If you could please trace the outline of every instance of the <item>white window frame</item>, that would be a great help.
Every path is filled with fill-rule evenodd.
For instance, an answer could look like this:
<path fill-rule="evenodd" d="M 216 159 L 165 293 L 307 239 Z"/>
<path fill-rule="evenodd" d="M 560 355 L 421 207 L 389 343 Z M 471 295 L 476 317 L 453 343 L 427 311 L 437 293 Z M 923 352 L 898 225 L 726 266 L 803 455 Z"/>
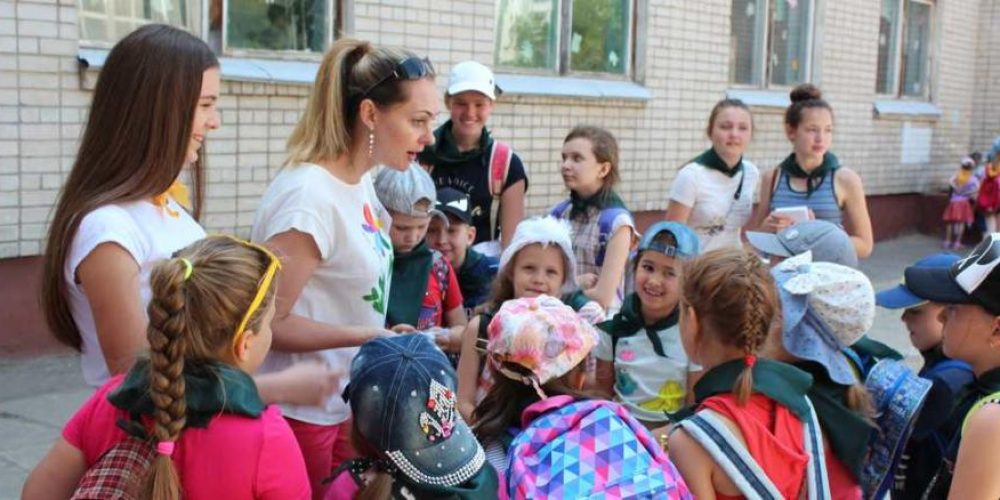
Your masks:
<path fill-rule="evenodd" d="M 622 73 L 599 72 L 575 70 L 571 68 L 572 20 L 573 0 L 554 0 L 556 4 L 556 24 L 554 28 L 556 39 L 556 55 L 555 68 L 532 68 L 503 65 L 497 60 L 497 45 L 500 35 L 496 28 L 493 52 L 493 59 L 496 69 L 504 73 L 534 75 L 633 81 L 643 81 L 643 74 L 639 62 L 644 53 L 644 49 L 646 26 L 645 21 L 648 10 L 648 0 L 629 0 L 629 14 L 626 18 L 628 38 L 626 52 L 623 58 L 625 65 Z M 500 22 L 502 1 L 497 0 L 495 4 L 496 25 Z"/>
<path fill-rule="evenodd" d="M 897 12 L 900 18 L 897 24 L 896 31 L 897 43 L 894 51 L 890 56 L 895 68 L 890 93 L 885 93 L 879 88 L 875 89 L 877 95 L 883 98 L 889 98 L 907 100 L 930 101 L 932 93 L 932 76 L 934 69 L 934 55 L 937 15 L 937 6 L 935 0 L 896 0 L 899 6 Z M 911 2 L 927 5 L 930 9 L 930 26 L 927 38 L 924 42 L 926 46 L 926 69 L 922 77 L 925 82 L 923 95 L 908 95 L 903 93 L 902 82 L 905 69 L 903 58 L 904 38 L 909 27 L 907 20 L 908 9 Z M 878 85 L 878 75 L 876 75 L 876 88 Z M 881 1 L 879 7 L 881 11 Z"/>
<path fill-rule="evenodd" d="M 83 9 L 83 2 L 78 0 L 76 4 L 78 16 L 77 24 L 80 32 L 80 46 L 87 48 L 111 48 L 117 43 L 117 39 L 113 41 L 85 38 L 83 24 L 85 19 L 95 19 L 102 20 L 108 27 L 117 21 L 124 21 L 133 22 L 139 25 L 152 23 L 152 20 L 139 17 L 115 15 L 106 9 L 103 14 Z M 185 5 L 189 18 L 183 26 L 176 27 L 194 32 L 201 23 L 203 10 L 200 5 L 203 0 L 182 0 L 178 2 Z M 106 5 L 113 4 L 115 0 L 105 0 Z M 133 3 L 141 3 L 142 0 L 134 0 Z M 161 0 L 162 3 L 170 0 Z"/>
<path fill-rule="evenodd" d="M 272 59 L 320 61 L 325 51 L 315 52 L 310 51 L 232 48 L 228 44 L 228 17 L 230 0 L 222 0 L 222 24 L 219 34 L 221 38 L 218 47 L 214 47 L 220 55 L 234 57 Z M 324 47 L 329 47 L 337 38 L 337 34 L 343 31 L 341 23 L 345 16 L 348 0 L 325 0 L 329 6 L 329 13 L 326 20 L 327 24 L 327 34 Z M 203 31 L 204 39 L 208 40 L 210 36 L 210 30 L 208 26 L 208 10 L 211 0 L 203 0 L 205 21 Z"/>
<path fill-rule="evenodd" d="M 754 68 L 754 73 L 760 75 L 760 81 L 747 83 L 733 81 L 731 69 L 728 78 L 730 88 L 737 89 L 768 90 L 788 90 L 800 84 L 811 81 L 814 67 L 814 60 L 818 55 L 816 51 L 817 29 L 816 17 L 819 4 L 819 0 L 798 0 L 802 2 L 807 2 L 809 6 L 806 43 L 803 52 L 805 59 L 803 66 L 803 78 L 801 82 L 789 84 L 771 84 L 772 69 L 769 56 L 770 52 L 773 18 L 774 13 L 773 4 L 782 0 L 759 0 L 766 5 L 766 15 L 763 20 L 764 25 L 761 40 L 755 48 L 755 54 L 762 54 L 758 67 Z M 730 27 L 730 38 L 732 35 Z"/>

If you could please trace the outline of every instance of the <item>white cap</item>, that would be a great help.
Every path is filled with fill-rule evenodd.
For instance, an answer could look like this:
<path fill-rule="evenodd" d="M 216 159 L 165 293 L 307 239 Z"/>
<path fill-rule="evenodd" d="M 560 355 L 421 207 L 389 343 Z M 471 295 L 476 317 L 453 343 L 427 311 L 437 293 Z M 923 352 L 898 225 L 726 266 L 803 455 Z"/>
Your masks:
<path fill-rule="evenodd" d="M 476 61 L 464 61 L 453 66 L 450 73 L 447 94 L 453 96 L 466 91 L 476 91 L 488 97 L 492 100 L 496 100 L 496 95 L 501 92 L 495 81 L 493 73 L 488 67 Z"/>
<path fill-rule="evenodd" d="M 502 273 L 504 268 L 513 261 L 514 256 L 522 249 L 530 244 L 552 245 L 558 248 L 563 254 L 565 267 L 563 288 L 563 292 L 571 292 L 576 283 L 576 260 L 572 246 L 571 227 L 567 221 L 550 216 L 523 219 L 516 227 L 513 237 L 500 256 L 499 263 L 499 269 Z"/>

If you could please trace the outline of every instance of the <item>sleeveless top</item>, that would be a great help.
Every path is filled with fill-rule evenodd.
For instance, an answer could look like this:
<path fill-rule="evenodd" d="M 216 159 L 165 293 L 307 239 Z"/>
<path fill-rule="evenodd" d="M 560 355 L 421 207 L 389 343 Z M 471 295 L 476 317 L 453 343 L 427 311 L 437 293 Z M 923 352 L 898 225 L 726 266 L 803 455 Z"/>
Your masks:
<path fill-rule="evenodd" d="M 837 169 L 831 169 L 829 173 L 823 177 L 810 196 L 801 191 L 794 190 L 790 185 L 790 177 L 783 171 L 779 169 L 778 176 L 769 207 L 771 211 L 777 208 L 801 206 L 805 206 L 813 210 L 816 219 L 823 220 L 842 226 L 842 211 L 838 203 L 835 190 L 835 183 L 834 176 Z"/>

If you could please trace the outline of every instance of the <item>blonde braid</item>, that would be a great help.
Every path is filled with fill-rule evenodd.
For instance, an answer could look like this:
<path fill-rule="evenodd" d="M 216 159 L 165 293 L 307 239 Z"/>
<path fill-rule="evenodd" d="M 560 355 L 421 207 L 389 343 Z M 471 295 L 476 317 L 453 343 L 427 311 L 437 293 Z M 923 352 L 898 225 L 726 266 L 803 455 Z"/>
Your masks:
<path fill-rule="evenodd" d="M 756 359 L 756 355 L 767 336 L 769 324 L 768 310 L 770 309 L 765 292 L 766 278 L 763 264 L 758 257 L 747 252 L 743 252 L 742 259 L 742 279 L 740 284 L 744 290 L 745 307 L 742 321 L 740 327 L 743 347 L 746 357 L 745 366 L 734 385 L 734 392 L 740 405 L 745 404 L 752 393 L 753 380 L 752 369 Z"/>

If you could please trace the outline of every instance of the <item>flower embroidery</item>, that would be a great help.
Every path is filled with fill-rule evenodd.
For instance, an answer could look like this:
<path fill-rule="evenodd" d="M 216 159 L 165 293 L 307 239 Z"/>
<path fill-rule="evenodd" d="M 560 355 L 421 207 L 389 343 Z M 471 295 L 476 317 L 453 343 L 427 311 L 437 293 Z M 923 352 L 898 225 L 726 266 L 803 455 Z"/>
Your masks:
<path fill-rule="evenodd" d="M 619 393 L 624 396 L 628 396 L 634 393 L 637 388 L 637 384 L 625 370 L 618 370 L 616 377 L 616 386 Z"/>
<path fill-rule="evenodd" d="M 641 408 L 652 411 L 661 411 L 674 412 L 680 410 L 683 404 L 685 393 L 683 386 L 679 383 L 675 381 L 666 381 L 660 388 L 657 396 L 653 399 L 644 402 L 639 405 Z"/>
<path fill-rule="evenodd" d="M 451 435 L 454 428 L 456 400 L 454 392 L 432 378 L 429 390 L 429 398 L 426 404 L 426 410 L 419 415 L 419 423 L 422 431 L 430 442 L 447 439 Z"/>

